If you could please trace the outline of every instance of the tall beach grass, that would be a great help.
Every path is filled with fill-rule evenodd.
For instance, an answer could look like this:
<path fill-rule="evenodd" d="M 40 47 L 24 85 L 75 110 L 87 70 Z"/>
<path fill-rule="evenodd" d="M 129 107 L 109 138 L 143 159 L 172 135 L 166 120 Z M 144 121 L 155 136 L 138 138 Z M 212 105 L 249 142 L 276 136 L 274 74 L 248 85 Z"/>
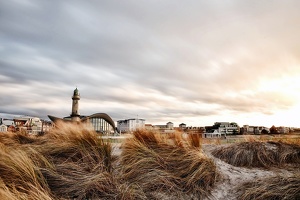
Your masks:
<path fill-rule="evenodd" d="M 277 199 L 288 200 L 299 200 L 300 198 L 300 173 L 297 173 L 293 175 L 288 177 L 286 177 L 278 176 L 266 178 L 261 179 L 250 182 L 245 183 L 238 187 L 238 191 L 243 191 L 239 194 L 238 199 L 243 200 L 273 200 Z"/>
<path fill-rule="evenodd" d="M 171 134 L 163 134 L 151 131 L 138 130 L 133 133 L 132 137 L 125 139 L 121 145 L 120 154 L 114 156 L 112 144 L 108 140 L 104 140 L 86 124 L 59 124 L 48 133 L 40 136 L 29 135 L 22 133 L 0 133 L 0 199 L 14 200 L 19 199 L 29 199 L 33 200 L 42 199 L 50 200 L 87 199 L 125 200 L 144 199 L 202 199 L 210 197 L 210 193 L 214 188 L 220 176 L 215 164 L 211 158 L 205 155 L 202 149 L 203 139 L 197 134 L 189 134 L 185 136 L 179 132 Z M 299 145 L 276 141 L 260 142 L 255 140 L 242 143 L 233 144 L 229 146 L 222 146 L 217 150 L 213 151 L 213 155 L 222 159 L 231 164 L 238 166 L 267 168 L 272 166 L 289 164 L 299 166 Z M 249 190 L 239 189 L 244 192 L 241 197 L 245 199 L 250 195 Z M 286 180 L 294 183 L 293 179 Z"/>
<path fill-rule="evenodd" d="M 148 199 L 155 199 L 160 197 L 155 194 L 170 196 L 181 199 L 192 198 L 202 199 L 207 196 L 214 186 L 217 179 L 218 175 L 214 162 L 203 153 L 199 147 L 198 143 L 198 139 L 192 138 L 185 140 L 177 133 L 171 137 L 150 131 L 138 130 L 133 133 L 134 137 L 127 140 L 125 142 L 122 146 L 122 152 L 120 159 L 122 180 L 129 183 L 135 187 L 139 187 Z"/>
<path fill-rule="evenodd" d="M 247 142 L 243 142 L 235 144 L 232 144 L 228 146 L 223 146 L 214 150 L 211 154 L 232 165 L 239 167 L 260 167 L 264 168 L 277 167 L 281 167 L 287 164 L 300 165 L 300 146 L 296 144 L 292 144 L 280 142 L 275 142 L 271 141 L 267 142 L 262 142 L 255 140 L 250 140 Z"/>

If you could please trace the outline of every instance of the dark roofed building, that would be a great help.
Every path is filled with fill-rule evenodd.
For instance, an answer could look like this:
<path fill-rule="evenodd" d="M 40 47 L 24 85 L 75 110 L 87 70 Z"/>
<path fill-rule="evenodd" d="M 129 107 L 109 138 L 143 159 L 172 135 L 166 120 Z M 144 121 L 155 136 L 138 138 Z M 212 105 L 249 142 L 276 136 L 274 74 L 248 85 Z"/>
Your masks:
<path fill-rule="evenodd" d="M 179 123 L 179 128 L 184 129 L 186 128 L 186 124 L 185 123 L 181 123 L 180 125 Z"/>

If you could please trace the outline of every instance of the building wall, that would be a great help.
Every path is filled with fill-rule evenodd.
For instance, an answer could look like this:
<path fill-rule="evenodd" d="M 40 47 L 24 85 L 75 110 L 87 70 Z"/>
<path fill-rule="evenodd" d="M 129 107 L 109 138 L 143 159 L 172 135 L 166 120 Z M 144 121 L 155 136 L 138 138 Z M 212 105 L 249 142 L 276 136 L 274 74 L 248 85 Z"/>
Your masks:
<path fill-rule="evenodd" d="M 186 128 L 186 124 L 182 123 L 180 125 L 179 123 L 179 128 L 183 129 Z"/>
<path fill-rule="evenodd" d="M 171 122 L 169 122 L 166 124 L 168 129 L 173 129 L 174 128 L 174 124 Z"/>
<path fill-rule="evenodd" d="M 289 133 L 290 130 L 289 127 L 280 126 L 279 128 L 278 126 L 278 132 L 282 134 Z"/>
<path fill-rule="evenodd" d="M 40 118 L 34 117 L 24 116 L 26 117 L 22 117 L 14 118 L 13 120 L 16 127 L 16 131 L 24 131 L 29 134 L 38 134 L 42 132 L 42 120 L 41 122 Z"/>
<path fill-rule="evenodd" d="M 1 125 L 0 126 L 0 132 L 7 132 L 7 126 L 3 124 Z"/>
<path fill-rule="evenodd" d="M 145 124 L 145 129 L 148 130 L 154 130 L 155 127 L 151 124 Z"/>
<path fill-rule="evenodd" d="M 262 130 L 265 130 L 269 132 L 269 128 L 262 126 L 253 126 L 245 125 L 243 126 L 244 130 L 245 133 L 254 134 L 261 134 Z"/>
<path fill-rule="evenodd" d="M 220 133 L 225 135 L 226 134 L 232 134 L 236 133 L 236 134 L 240 132 L 240 128 L 237 123 L 231 122 L 232 123 L 228 122 L 215 122 L 213 126 L 212 125 L 212 130 L 216 130 Z"/>
<path fill-rule="evenodd" d="M 98 117 L 92 117 L 94 118 L 90 118 L 89 121 L 92 125 L 95 131 L 99 133 L 105 134 L 109 134 L 114 133 L 114 128 L 106 121 L 102 118 Z"/>
<path fill-rule="evenodd" d="M 145 120 L 143 119 L 124 119 L 126 120 L 121 120 L 117 121 L 117 126 L 118 130 L 122 133 L 127 132 L 132 132 L 138 129 L 144 129 L 145 127 Z"/>

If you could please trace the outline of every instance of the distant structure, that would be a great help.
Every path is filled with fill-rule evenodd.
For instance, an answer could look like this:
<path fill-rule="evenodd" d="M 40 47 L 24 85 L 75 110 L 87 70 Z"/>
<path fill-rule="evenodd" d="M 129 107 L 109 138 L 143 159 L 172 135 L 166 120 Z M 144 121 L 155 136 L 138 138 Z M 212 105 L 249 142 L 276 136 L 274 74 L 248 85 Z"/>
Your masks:
<path fill-rule="evenodd" d="M 169 122 L 164 125 L 153 125 L 153 129 L 154 129 L 162 133 L 171 133 L 175 132 L 174 125 L 172 122 Z"/>
<path fill-rule="evenodd" d="M 55 123 L 60 121 L 69 122 L 75 122 L 73 123 L 79 122 L 90 123 L 92 127 L 96 132 L 107 135 L 110 134 L 114 134 L 116 130 L 115 124 L 111 117 L 108 114 L 104 113 L 97 113 L 87 116 L 80 115 L 79 110 L 79 105 L 80 95 L 78 89 L 76 88 L 73 93 L 72 100 L 72 110 L 71 115 L 63 118 L 59 118 L 54 116 L 48 115 L 49 119 L 53 122 Z"/>
<path fill-rule="evenodd" d="M 205 127 L 206 131 L 207 132 L 203 133 L 203 137 L 219 137 L 223 136 L 226 137 L 226 135 L 232 135 L 239 134 L 240 132 L 240 128 L 237 123 L 233 122 L 215 122 L 213 126 L 207 126 Z"/>
<path fill-rule="evenodd" d="M 7 132 L 7 128 L 8 128 L 6 125 L 1 123 L 0 128 L 0 132 Z"/>
<path fill-rule="evenodd" d="M 47 131 L 48 131 L 52 128 L 52 124 L 50 122 L 42 120 L 41 119 L 37 117 L 25 116 L 14 116 L 9 118 L 5 118 L 1 117 L 0 120 L 0 132 L 24 132 L 29 134 L 33 134 L 37 135 L 38 134 L 42 134 Z"/>
<path fill-rule="evenodd" d="M 186 124 L 184 123 L 179 124 L 179 126 L 178 127 L 174 127 L 174 123 L 170 122 L 168 122 L 164 125 L 158 125 L 146 124 L 145 127 L 146 130 L 153 130 L 157 131 L 161 133 L 167 134 L 168 133 L 175 133 L 176 131 L 183 132 L 187 134 L 201 134 L 206 131 L 204 127 L 186 126 Z"/>
<path fill-rule="evenodd" d="M 145 129 L 145 119 L 131 118 L 133 119 L 118 120 L 117 123 L 117 128 L 120 133 L 129 133 L 134 131 L 138 129 Z"/>
<path fill-rule="evenodd" d="M 70 116 L 71 116 L 71 121 L 80 121 L 80 116 L 79 112 L 78 108 L 79 110 L 79 105 L 80 95 L 77 88 L 74 91 L 72 98 L 72 112 Z"/>
<path fill-rule="evenodd" d="M 181 123 L 180 125 L 179 123 L 179 128 L 184 129 L 186 128 L 186 124 L 185 123 Z"/>
<path fill-rule="evenodd" d="M 262 134 L 264 132 L 268 132 L 269 134 L 269 130 L 270 131 L 268 127 L 262 126 L 255 126 L 243 125 L 243 133 L 246 134 Z"/>
<path fill-rule="evenodd" d="M 171 122 L 169 122 L 164 125 L 153 125 L 155 129 L 169 129 L 170 130 L 174 129 L 174 124 Z"/>

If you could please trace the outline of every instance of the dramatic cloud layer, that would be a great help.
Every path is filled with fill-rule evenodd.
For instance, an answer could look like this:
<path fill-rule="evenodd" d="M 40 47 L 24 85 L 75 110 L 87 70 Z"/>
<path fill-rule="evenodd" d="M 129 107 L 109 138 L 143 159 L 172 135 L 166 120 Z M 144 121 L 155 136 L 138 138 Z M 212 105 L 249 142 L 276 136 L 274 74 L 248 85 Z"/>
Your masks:
<path fill-rule="evenodd" d="M 46 118 L 47 114 L 62 116 L 69 115 L 71 110 L 71 96 L 76 85 L 81 93 L 80 112 L 87 115 L 97 112 L 107 112 L 115 121 L 126 118 L 140 117 L 146 119 L 146 123 L 163 124 L 171 120 L 177 126 L 181 121 L 189 125 L 200 126 L 209 125 L 216 121 L 235 121 L 240 124 L 300 126 L 294 115 L 300 112 L 300 28 L 300 1 L 240 1 L 236 0 L 212 1 L 193 0 L 183 1 L 148 1 L 144 0 L 136 1 L 129 0 L 123 1 L 110 0 L 100 1 L 18 0 L 0 1 L 0 112 L 33 115 Z"/>

